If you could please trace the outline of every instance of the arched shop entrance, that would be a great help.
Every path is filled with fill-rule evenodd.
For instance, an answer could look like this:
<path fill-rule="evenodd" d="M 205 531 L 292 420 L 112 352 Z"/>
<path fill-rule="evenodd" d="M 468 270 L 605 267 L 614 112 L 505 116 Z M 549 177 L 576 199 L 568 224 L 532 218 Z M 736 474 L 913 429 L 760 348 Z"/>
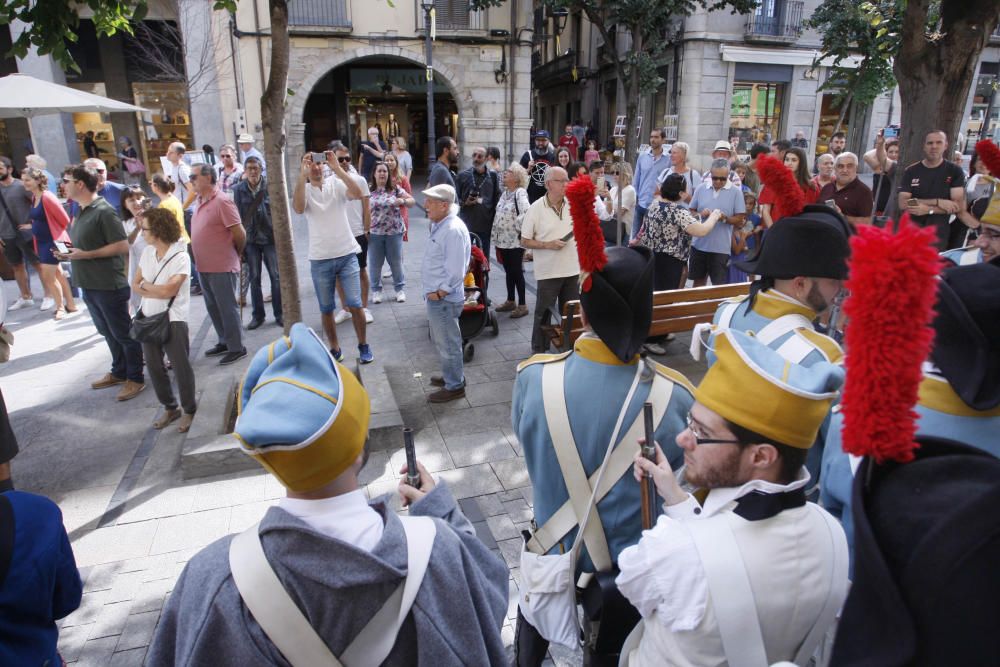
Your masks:
<path fill-rule="evenodd" d="M 310 92 L 303 113 L 305 148 L 309 150 L 321 150 L 331 140 L 338 139 L 348 144 L 355 156 L 370 127 L 377 127 L 382 137 L 401 136 L 405 138 L 417 169 L 428 163 L 426 85 L 425 70 L 421 65 L 402 58 L 383 56 L 372 56 L 352 60 L 331 70 L 317 82 Z M 449 88 L 440 74 L 435 74 L 435 136 L 449 135 L 457 138 L 459 118 L 458 108 Z"/>

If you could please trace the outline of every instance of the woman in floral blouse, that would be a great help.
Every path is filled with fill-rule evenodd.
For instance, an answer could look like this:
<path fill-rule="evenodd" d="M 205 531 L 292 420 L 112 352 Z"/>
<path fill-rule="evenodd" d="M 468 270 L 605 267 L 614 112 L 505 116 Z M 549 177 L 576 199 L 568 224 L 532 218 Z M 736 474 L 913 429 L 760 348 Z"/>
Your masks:
<path fill-rule="evenodd" d="M 403 208 L 413 206 L 415 201 L 404 189 L 395 183 L 385 162 L 379 162 L 374 167 L 373 180 L 370 184 L 370 200 L 371 222 L 368 255 L 368 267 L 374 303 L 380 303 L 382 299 L 382 269 L 384 261 L 388 260 L 392 275 L 397 303 L 403 303 L 406 298 L 403 290 L 405 283 L 402 260 L 403 238 L 405 228 L 402 213 Z"/>
<path fill-rule="evenodd" d="M 511 318 L 519 318 L 529 314 L 525 301 L 525 280 L 523 271 L 524 249 L 521 245 L 521 229 L 523 220 L 530 204 L 527 194 L 528 172 L 517 162 L 510 165 L 502 174 L 504 189 L 498 201 L 490 240 L 504 268 L 506 276 L 507 296 L 506 302 L 496 308 L 496 312 L 511 312 Z M 518 300 L 515 306 L 515 288 Z"/>
<path fill-rule="evenodd" d="M 680 201 L 686 187 L 685 178 L 680 174 L 671 174 L 664 180 L 660 190 L 661 200 L 656 202 L 648 209 L 636 238 L 630 245 L 644 245 L 654 252 L 654 289 L 658 291 L 678 289 L 689 258 L 692 237 L 708 235 L 723 214 L 717 208 L 703 223 Z"/>

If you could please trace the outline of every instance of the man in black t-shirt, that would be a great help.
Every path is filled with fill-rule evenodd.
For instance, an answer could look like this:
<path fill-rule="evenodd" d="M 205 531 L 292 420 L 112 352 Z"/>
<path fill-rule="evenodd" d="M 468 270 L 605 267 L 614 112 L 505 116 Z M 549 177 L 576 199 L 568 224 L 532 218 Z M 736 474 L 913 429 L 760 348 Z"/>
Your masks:
<path fill-rule="evenodd" d="M 524 153 L 519 162 L 529 173 L 529 183 L 527 189 L 529 202 L 533 203 L 546 193 L 545 180 L 545 173 L 549 166 L 556 164 L 556 156 L 550 141 L 550 133 L 545 130 L 538 130 L 534 136 L 534 147 Z"/>
<path fill-rule="evenodd" d="M 380 138 L 378 129 L 371 126 L 368 130 L 368 140 L 361 142 L 359 155 L 358 166 L 360 172 L 365 181 L 371 183 L 375 164 L 383 160 L 387 148 L 384 142 Z"/>
<path fill-rule="evenodd" d="M 944 158 L 949 155 L 947 135 L 942 131 L 933 130 L 926 133 L 924 140 L 924 159 L 907 167 L 898 193 L 898 210 L 909 212 L 913 220 L 922 227 L 933 225 L 937 231 L 939 250 L 962 246 L 967 227 L 975 227 L 979 224 L 965 209 L 965 175 L 958 166 Z M 956 223 L 949 225 L 951 215 L 957 216 Z"/>

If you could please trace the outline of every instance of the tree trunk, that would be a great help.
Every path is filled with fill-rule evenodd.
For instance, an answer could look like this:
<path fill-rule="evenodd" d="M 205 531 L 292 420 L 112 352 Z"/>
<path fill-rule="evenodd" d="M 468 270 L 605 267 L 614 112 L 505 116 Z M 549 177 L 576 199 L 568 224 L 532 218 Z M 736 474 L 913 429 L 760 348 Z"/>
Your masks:
<path fill-rule="evenodd" d="M 269 0 L 271 31 L 271 50 L 270 69 L 267 86 L 261 99 L 261 111 L 264 139 L 264 152 L 268 167 L 268 187 L 277 255 L 282 305 L 282 315 L 286 334 L 294 323 L 301 321 L 301 313 L 297 269 L 291 230 L 285 172 L 284 150 L 285 146 L 285 131 L 284 124 L 289 58 L 288 12 L 286 0 Z"/>
<path fill-rule="evenodd" d="M 627 117 L 625 150 L 622 161 L 632 162 L 636 156 L 639 143 L 637 131 L 641 131 L 637 124 L 640 105 L 640 76 L 639 67 L 633 64 L 628 78 L 624 86 L 626 98 L 626 111 Z M 643 34 L 641 26 L 634 25 L 629 28 L 632 36 L 632 52 L 637 53 L 643 53 Z M 643 124 L 648 124 L 645 118 Z"/>
<path fill-rule="evenodd" d="M 942 3 L 941 38 L 933 42 L 925 37 L 928 8 L 932 0 L 909 0 L 903 20 L 903 34 L 914 36 L 904 42 L 894 62 L 894 72 L 898 81 L 901 103 L 900 165 L 907 165 L 921 159 L 923 139 L 928 131 L 938 129 L 946 132 L 951 150 L 958 149 L 957 139 L 964 118 L 966 102 L 973 83 L 977 62 L 1000 18 L 1000 3 L 991 2 L 979 3 L 954 2 Z M 901 182 L 903 169 L 898 169 L 897 183 Z"/>

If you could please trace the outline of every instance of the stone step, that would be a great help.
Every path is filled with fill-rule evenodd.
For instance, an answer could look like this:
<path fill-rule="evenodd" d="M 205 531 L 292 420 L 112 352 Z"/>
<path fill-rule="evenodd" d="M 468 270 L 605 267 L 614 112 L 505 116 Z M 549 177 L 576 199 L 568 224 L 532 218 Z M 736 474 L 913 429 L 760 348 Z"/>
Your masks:
<path fill-rule="evenodd" d="M 185 440 L 181 457 L 181 469 L 185 479 L 212 476 L 256 468 L 258 464 L 244 453 L 237 440 L 230 432 L 235 408 L 236 393 L 240 378 L 223 374 L 208 378 L 202 391 L 197 416 Z M 371 403 L 371 417 L 369 425 L 370 451 L 386 450 L 400 445 L 403 420 L 384 368 L 381 364 L 360 365 L 355 362 L 352 369 L 368 391 Z"/>

